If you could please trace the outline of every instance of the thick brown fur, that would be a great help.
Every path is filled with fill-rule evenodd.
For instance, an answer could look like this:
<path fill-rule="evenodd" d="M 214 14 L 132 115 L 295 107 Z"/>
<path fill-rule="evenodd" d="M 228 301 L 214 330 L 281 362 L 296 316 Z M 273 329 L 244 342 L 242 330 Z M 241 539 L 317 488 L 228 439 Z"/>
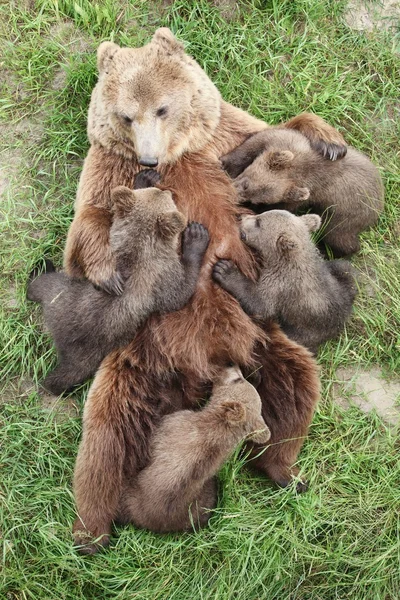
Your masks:
<path fill-rule="evenodd" d="M 227 171 L 235 177 L 234 183 L 242 202 L 257 205 L 275 206 L 294 212 L 309 206 L 323 217 L 322 238 L 331 248 L 335 256 L 339 257 L 355 253 L 360 247 L 358 234 L 375 224 L 384 206 L 384 191 L 379 171 L 365 155 L 350 147 L 344 157 L 335 161 L 328 161 L 321 156 L 307 137 L 296 131 L 292 131 L 282 128 L 273 128 L 259 133 L 251 137 L 232 152 L 222 158 L 222 163 Z"/>
<path fill-rule="evenodd" d="M 309 352 L 286 337 L 276 324 L 270 323 L 261 328 L 242 311 L 237 301 L 211 280 L 212 265 L 220 258 L 231 258 L 246 275 L 254 279 L 257 272 L 252 253 L 240 240 L 236 219 L 243 210 L 236 205 L 235 188 L 219 164 L 219 156 L 230 151 L 250 135 L 267 126 L 247 114 L 221 101 L 219 119 L 203 148 L 196 153 L 186 153 L 170 162 L 159 163 L 164 185 L 173 190 L 177 207 L 188 219 L 201 222 L 209 230 L 210 240 L 195 295 L 183 310 L 167 316 L 152 316 L 130 345 L 109 355 L 102 363 L 90 391 L 85 409 L 84 430 L 75 472 L 75 494 L 79 516 L 74 527 L 77 541 L 87 540 L 81 530 L 90 531 L 89 538 L 101 538 L 100 543 L 107 544 L 113 519 L 117 517 L 123 479 L 135 477 L 139 469 L 144 468 L 149 460 L 148 441 L 163 415 L 185 408 L 193 408 L 204 395 L 204 385 L 213 380 L 221 365 L 229 361 L 239 364 L 248 373 L 257 369 L 264 417 L 271 430 L 272 449 L 268 448 L 256 462 L 258 467 L 281 485 L 288 485 L 296 471 L 292 469 L 308 429 L 319 394 L 317 367 Z M 85 163 L 78 195 L 76 215 L 68 237 L 65 260 L 67 269 L 79 276 L 85 275 L 98 284 L 111 276 L 115 267 L 107 245 L 99 243 L 99 234 L 89 230 L 96 220 L 91 212 L 86 228 L 87 211 L 92 209 L 101 213 L 110 211 L 110 188 L 119 185 L 132 186 L 137 165 L 134 143 L 116 149 L 106 142 L 96 141 L 91 130 L 92 145 Z M 153 80 L 157 80 L 157 73 L 146 58 L 146 67 Z M 167 40 L 168 56 L 175 53 L 174 43 Z M 165 49 L 156 52 L 159 61 Z"/>
<path fill-rule="evenodd" d="M 138 189 L 138 180 L 148 184 L 155 174 L 143 171 L 135 179 L 135 192 L 125 187 L 117 187 L 112 191 L 114 218 L 109 234 L 117 266 L 115 282 L 121 286 L 121 295 L 115 295 L 94 287 L 89 281 L 70 278 L 65 273 L 47 272 L 32 280 L 28 286 L 27 298 L 42 304 L 46 327 L 51 334 L 57 350 L 59 365 L 45 378 L 44 387 L 57 395 L 83 382 L 95 373 L 102 360 L 109 352 L 130 342 L 139 328 L 151 313 L 170 313 L 183 307 L 194 293 L 203 258 L 208 242 L 208 233 L 200 223 L 191 223 L 186 227 L 186 218 L 176 210 L 170 191 L 163 191 L 157 188 Z M 178 243 L 182 233 L 182 244 Z"/>
<path fill-rule="evenodd" d="M 321 344 L 330 339 L 337 337 L 342 330 L 346 320 L 350 315 L 356 292 L 355 282 L 350 263 L 340 260 L 325 262 L 310 238 L 310 232 L 318 230 L 322 220 L 318 215 L 310 214 L 296 216 L 287 211 L 279 210 L 271 210 L 258 215 L 243 215 L 240 224 L 241 238 L 259 254 L 260 275 L 256 283 L 243 275 L 230 260 L 221 260 L 214 266 L 213 277 L 221 286 L 238 300 L 247 314 L 264 320 L 272 318 L 277 321 L 288 336 L 315 353 Z"/>
<path fill-rule="evenodd" d="M 206 407 L 199 411 L 183 410 L 164 417 L 154 434 L 150 443 L 150 463 L 135 479 L 124 482 L 118 514 L 118 522 L 132 522 L 138 526 L 159 532 L 188 530 L 206 524 L 210 516 L 210 510 L 216 506 L 217 499 L 215 475 L 240 441 L 247 438 L 265 445 L 270 437 L 270 433 L 261 415 L 261 400 L 255 389 L 243 376 L 238 368 L 232 367 L 223 371 L 214 383 L 211 398 Z"/>

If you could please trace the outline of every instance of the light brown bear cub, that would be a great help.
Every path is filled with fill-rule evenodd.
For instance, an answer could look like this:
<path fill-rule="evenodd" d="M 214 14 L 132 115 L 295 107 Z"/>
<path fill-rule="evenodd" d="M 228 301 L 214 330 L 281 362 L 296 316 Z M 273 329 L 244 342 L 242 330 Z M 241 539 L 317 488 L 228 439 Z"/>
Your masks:
<path fill-rule="evenodd" d="M 325 341 L 338 335 L 350 314 L 356 291 L 351 265 L 345 261 L 324 261 L 310 238 L 310 232 L 317 230 L 321 222 L 319 215 L 310 214 L 299 217 L 286 211 L 272 210 L 257 216 L 247 215 L 242 217 L 240 228 L 243 240 L 260 254 L 261 262 L 261 271 L 259 279 L 256 283 L 245 277 L 231 261 L 223 260 L 216 263 L 212 276 L 227 291 L 234 295 L 248 314 L 258 316 L 264 320 L 271 318 L 278 321 L 287 335 L 313 352 Z"/>
<path fill-rule="evenodd" d="M 123 522 L 132 522 L 136 525 L 157 532 L 180 531 L 205 526 L 211 515 L 210 510 L 217 505 L 217 487 L 216 474 L 240 442 L 246 438 L 261 444 L 268 443 L 270 432 L 261 415 L 261 400 L 256 390 L 243 376 L 238 366 L 222 370 L 220 377 L 214 383 L 212 395 L 208 405 L 200 411 L 182 410 L 163 418 L 151 442 L 150 463 L 134 480 L 126 484 L 122 493 L 119 520 Z"/>
<path fill-rule="evenodd" d="M 251 137 L 235 150 L 221 159 L 224 167 L 231 176 L 236 178 L 234 182 L 242 202 L 271 205 L 278 204 L 280 208 L 295 212 L 300 208 L 310 206 L 323 217 L 324 240 L 331 248 L 336 257 L 354 254 L 360 247 L 358 233 L 375 224 L 384 204 L 384 191 L 378 170 L 366 156 L 352 148 L 348 148 L 346 156 L 336 161 L 327 161 L 313 149 L 308 139 L 299 132 L 276 128 L 267 130 Z"/>
<path fill-rule="evenodd" d="M 201 225 L 193 222 L 186 228 L 186 219 L 176 208 L 170 192 L 151 187 L 133 191 L 121 186 L 112 191 L 114 217 L 110 232 L 110 245 L 115 256 L 119 272 L 125 281 L 123 294 L 119 296 L 112 295 L 94 287 L 89 281 L 73 279 L 62 272 L 47 272 L 34 279 L 28 286 L 28 299 L 42 303 L 46 325 L 52 335 L 59 356 L 59 365 L 45 379 L 44 386 L 55 394 L 59 394 L 83 382 L 95 372 L 103 358 L 114 349 L 130 342 L 141 324 L 154 312 L 165 313 L 175 311 L 183 307 L 194 293 L 204 254 L 208 245 L 208 231 Z M 151 174 L 147 173 L 139 178 L 146 183 L 151 182 Z M 179 238 L 183 230 L 182 257 L 179 252 Z"/>

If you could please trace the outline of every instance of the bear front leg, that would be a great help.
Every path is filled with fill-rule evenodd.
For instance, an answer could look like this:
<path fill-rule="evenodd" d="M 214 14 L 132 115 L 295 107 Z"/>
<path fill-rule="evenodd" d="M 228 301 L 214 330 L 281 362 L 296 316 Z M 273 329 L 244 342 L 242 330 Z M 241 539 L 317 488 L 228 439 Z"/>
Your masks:
<path fill-rule="evenodd" d="M 214 266 L 213 271 L 213 279 L 220 284 L 222 288 L 235 297 L 239 302 L 246 313 L 251 316 L 264 316 L 265 311 L 264 304 L 259 294 L 256 284 L 252 281 L 243 275 L 232 261 L 223 259 L 218 261 Z"/>
<path fill-rule="evenodd" d="M 118 411 L 117 400 L 114 406 L 110 406 L 105 391 L 104 373 L 108 373 L 106 364 L 104 370 L 100 370 L 90 391 L 85 408 L 83 430 L 83 435 L 79 450 L 74 473 L 74 492 L 78 516 L 74 523 L 73 530 L 75 545 L 80 546 L 79 552 L 83 554 L 94 554 L 109 544 L 112 521 L 116 517 L 121 490 L 123 465 L 125 457 L 125 448 L 122 418 Z"/>
<path fill-rule="evenodd" d="M 295 342 L 289 340 L 276 324 L 271 323 L 268 328 L 268 342 L 266 346 L 259 347 L 256 352 L 259 362 L 259 382 L 255 385 L 262 402 L 262 415 L 271 432 L 271 437 L 266 448 L 249 443 L 247 448 L 251 450 L 249 465 L 263 472 L 273 481 L 281 487 L 288 487 L 299 473 L 298 468 L 293 466 L 308 433 L 309 428 L 319 396 L 320 389 L 317 365 L 309 351 Z M 307 489 L 307 483 L 300 480 L 297 484 L 297 491 L 301 492 Z"/>
<path fill-rule="evenodd" d="M 303 113 L 287 121 L 282 127 L 297 130 L 308 138 L 312 147 L 320 154 L 333 161 L 344 157 L 347 152 L 347 145 L 342 135 L 333 127 L 327 123 L 320 117 L 311 113 Z"/>
<path fill-rule="evenodd" d="M 123 290 L 123 280 L 121 275 L 116 269 L 116 262 L 109 243 L 109 237 L 112 220 L 111 212 L 107 209 L 91 205 L 79 210 L 69 230 L 66 245 L 64 257 L 64 264 L 66 271 L 71 277 L 80 278 L 86 277 L 94 284 L 110 294 L 121 295 Z"/>
<path fill-rule="evenodd" d="M 222 167 L 233 180 L 240 175 L 265 149 L 265 145 L 263 133 L 262 131 L 259 136 L 258 134 L 252 136 L 231 152 L 221 157 L 220 160 Z"/>

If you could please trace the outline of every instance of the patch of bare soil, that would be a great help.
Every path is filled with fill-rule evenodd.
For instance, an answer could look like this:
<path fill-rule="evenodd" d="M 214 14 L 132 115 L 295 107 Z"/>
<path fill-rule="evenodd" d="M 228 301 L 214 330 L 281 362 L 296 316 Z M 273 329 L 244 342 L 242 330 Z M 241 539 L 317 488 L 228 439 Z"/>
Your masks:
<path fill-rule="evenodd" d="M 350 28 L 360 31 L 372 31 L 375 29 L 382 29 L 388 31 L 394 30 L 400 26 L 400 0 L 383 0 L 380 2 L 375 2 L 363 0 L 350 0 L 345 15 L 345 21 Z"/>
<path fill-rule="evenodd" d="M 374 367 L 368 370 L 357 369 L 346 367 L 337 370 L 336 375 L 337 383 L 335 384 L 333 393 L 335 402 L 345 409 L 349 408 L 352 404 L 357 406 L 363 412 L 368 413 L 374 410 L 385 422 L 391 425 L 400 425 L 400 380 L 389 381 L 383 378 L 381 369 Z"/>
<path fill-rule="evenodd" d="M 225 20 L 229 22 L 233 20 L 238 14 L 239 9 L 238 4 L 235 0 L 213 0 L 213 4 L 218 8 L 221 15 Z"/>
<path fill-rule="evenodd" d="M 0 403 L 7 403 L 14 404 L 18 402 L 22 403 L 34 394 L 38 393 L 40 407 L 46 413 L 53 416 L 56 422 L 60 423 L 70 418 L 74 418 L 79 417 L 80 411 L 79 402 L 72 396 L 66 398 L 54 396 L 41 388 L 36 386 L 33 380 L 28 377 L 24 377 L 17 380 L 12 380 L 3 389 L 0 393 Z"/>

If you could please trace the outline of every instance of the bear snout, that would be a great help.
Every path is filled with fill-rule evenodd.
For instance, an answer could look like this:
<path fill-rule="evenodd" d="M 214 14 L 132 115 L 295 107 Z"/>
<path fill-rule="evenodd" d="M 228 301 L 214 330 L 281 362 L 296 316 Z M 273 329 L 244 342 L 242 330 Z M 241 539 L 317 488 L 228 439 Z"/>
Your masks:
<path fill-rule="evenodd" d="M 141 166 L 150 167 L 148 168 L 153 168 L 158 166 L 158 159 L 155 157 L 145 156 L 141 156 L 138 161 Z"/>

